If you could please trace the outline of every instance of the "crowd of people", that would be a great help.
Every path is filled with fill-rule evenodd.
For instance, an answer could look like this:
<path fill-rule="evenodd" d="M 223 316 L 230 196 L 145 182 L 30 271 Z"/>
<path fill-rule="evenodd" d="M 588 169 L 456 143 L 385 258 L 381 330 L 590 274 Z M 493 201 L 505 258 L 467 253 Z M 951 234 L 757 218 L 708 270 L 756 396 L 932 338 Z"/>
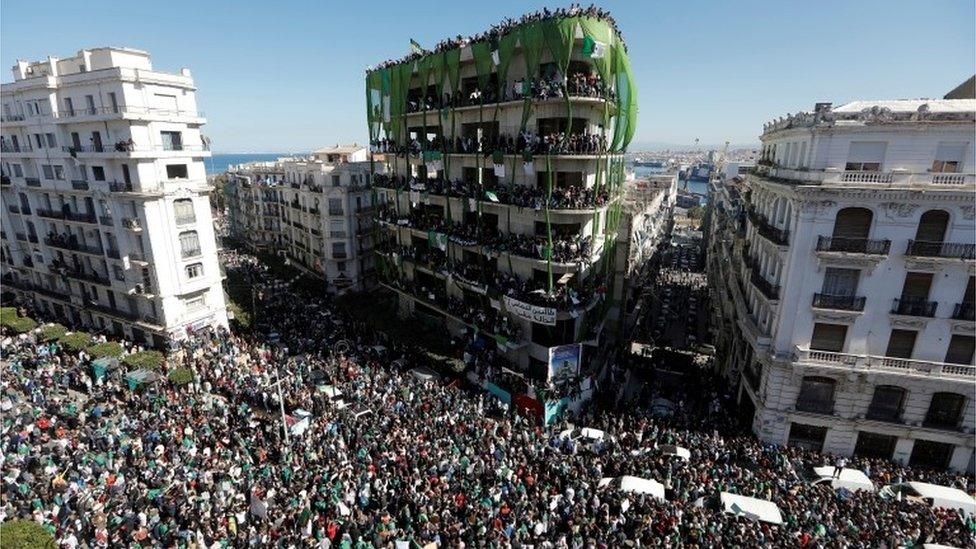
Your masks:
<path fill-rule="evenodd" d="M 572 97 L 597 98 L 605 98 L 612 101 L 615 97 L 613 89 L 605 86 L 600 76 L 594 71 L 578 71 L 571 73 L 567 79 L 563 78 L 557 70 L 551 74 L 528 78 L 522 77 L 515 80 L 511 85 L 489 86 L 483 91 L 477 87 L 466 93 L 462 92 L 454 93 L 446 90 L 443 95 L 429 94 L 422 97 L 407 97 L 407 113 L 493 104 L 498 102 L 519 101 L 527 98 L 542 101 L 555 98 Z"/>
<path fill-rule="evenodd" d="M 425 150 L 436 151 L 446 154 L 483 154 L 487 159 L 496 154 L 510 155 L 518 154 L 529 160 L 535 155 L 595 155 L 608 153 L 608 141 L 603 133 L 575 132 L 549 132 L 541 134 L 524 129 L 514 136 L 502 134 L 497 136 L 485 135 L 479 137 L 471 135 L 456 136 L 452 139 L 439 136 L 432 139 Z M 420 156 L 425 149 L 419 138 L 414 137 L 405 143 L 399 143 L 393 139 L 384 137 L 371 141 L 372 151 L 403 156 Z"/>
<path fill-rule="evenodd" d="M 584 261 L 590 255 L 592 237 L 576 233 L 568 235 L 553 234 L 551 247 L 547 237 L 514 233 L 502 233 L 496 228 L 473 223 L 449 222 L 442 217 L 414 208 L 405 216 L 399 216 L 391 207 L 378 210 L 377 219 L 388 224 L 407 227 L 418 230 L 443 234 L 451 241 L 463 246 L 483 246 L 488 252 L 507 253 L 522 257 L 565 263 Z"/>
<path fill-rule="evenodd" d="M 697 246 L 678 246 L 665 251 L 663 261 L 664 265 L 657 272 L 648 289 L 653 301 L 650 309 L 652 313 L 647 319 L 646 333 L 650 335 L 652 341 L 662 345 L 678 348 L 692 347 L 696 345 L 701 321 L 699 315 L 705 311 L 704 305 L 708 294 L 706 275 L 702 272 L 701 251 Z M 676 322 L 675 314 L 680 314 L 682 322 Z"/>
<path fill-rule="evenodd" d="M 392 340 L 351 318 L 330 299 L 304 290 L 295 280 L 280 279 L 255 258 L 229 250 L 224 263 L 255 288 L 254 329 L 199 331 L 173 349 L 161 367 L 164 380 L 132 389 L 116 371 L 97 377 L 87 354 L 38 339 L 35 334 L 2 334 L 3 473 L 0 520 L 31 519 L 51 531 L 60 547 L 308 547 L 329 548 L 534 546 L 551 548 L 693 546 L 916 547 L 925 542 L 972 547 L 974 518 L 914 500 L 812 485 L 801 475 L 807 466 L 833 462 L 831 455 L 765 444 L 736 430 L 723 407 L 729 397 L 702 372 L 669 418 L 655 418 L 596 406 L 576 419 L 577 424 L 603 430 L 608 436 L 597 446 L 560 436 L 567 424 L 543 428 L 484 392 L 470 390 L 457 380 L 438 382 L 415 375 L 414 367 L 427 365 L 423 354 L 408 342 Z M 906 468 L 887 461 L 852 458 L 846 467 L 862 469 L 878 485 L 914 479 L 973 490 L 971 477 Z M 715 510 L 713 500 L 721 490 L 773 500 L 783 510 L 783 525 L 755 522 Z M 664 500 L 601 486 L 601 479 L 622 474 L 657 479 L 667 487 Z M 187 367 L 194 377 L 186 386 L 165 381 L 167 371 Z M 666 456 L 659 450 L 668 443 L 689 449 L 688 461 Z M 123 341 L 126 354 L 139 349 Z"/>
<path fill-rule="evenodd" d="M 431 50 L 414 51 L 399 59 L 391 59 L 372 67 L 367 68 L 367 72 L 389 67 L 418 59 L 423 56 L 448 50 L 463 47 L 474 42 L 487 41 L 495 43 L 505 34 L 522 25 L 555 18 L 580 17 L 589 17 L 607 22 L 626 49 L 626 44 L 611 14 L 593 4 L 585 8 L 577 4 L 573 4 L 569 7 L 551 10 L 547 8 L 523 15 L 516 19 L 508 17 L 485 32 L 466 37 L 460 35 L 440 41 Z"/>
<path fill-rule="evenodd" d="M 550 196 L 547 188 L 541 185 L 535 186 L 499 183 L 484 186 L 459 179 L 451 180 L 439 178 L 422 181 L 412 177 L 377 174 L 374 178 L 374 186 L 393 188 L 405 192 L 428 193 L 456 198 L 478 199 L 497 203 L 538 210 L 548 209 L 585 209 L 604 206 L 609 198 L 609 192 L 605 186 L 598 191 L 578 185 L 553 186 Z"/>

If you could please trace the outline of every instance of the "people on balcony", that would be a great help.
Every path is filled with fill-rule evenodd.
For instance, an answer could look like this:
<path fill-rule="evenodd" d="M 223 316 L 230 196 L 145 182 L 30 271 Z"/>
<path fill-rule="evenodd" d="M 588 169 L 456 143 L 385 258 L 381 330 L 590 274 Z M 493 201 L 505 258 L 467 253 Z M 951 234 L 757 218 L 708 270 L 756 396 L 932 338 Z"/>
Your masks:
<path fill-rule="evenodd" d="M 551 209 L 583 209 L 604 206 L 609 198 L 609 193 L 605 187 L 598 192 L 593 189 L 575 185 L 558 187 L 553 187 L 551 197 L 547 198 L 548 190 L 539 186 L 513 185 L 500 183 L 483 187 L 474 182 L 468 182 L 458 179 L 451 181 L 443 179 L 432 179 L 422 182 L 412 177 L 408 179 L 404 176 L 391 176 L 384 174 L 377 174 L 374 179 L 378 185 L 397 189 L 404 192 L 416 191 L 458 198 L 473 198 L 495 202 L 525 208 L 541 210 L 547 206 Z M 489 198 L 484 194 L 486 190 L 492 192 L 493 198 Z"/>
<path fill-rule="evenodd" d="M 525 130 L 515 135 L 500 135 L 496 137 L 485 136 L 479 137 L 467 135 L 446 139 L 439 136 L 431 140 L 426 150 L 441 152 L 447 154 L 468 154 L 483 153 L 487 159 L 496 151 L 509 155 L 513 154 L 550 155 L 588 155 L 603 154 L 607 152 L 608 142 L 605 135 L 587 132 L 553 132 L 542 134 Z M 419 156 L 424 149 L 423 145 L 418 138 L 412 138 L 404 145 L 391 139 L 383 138 L 372 141 L 372 149 L 377 152 L 395 154 L 399 156 Z"/>

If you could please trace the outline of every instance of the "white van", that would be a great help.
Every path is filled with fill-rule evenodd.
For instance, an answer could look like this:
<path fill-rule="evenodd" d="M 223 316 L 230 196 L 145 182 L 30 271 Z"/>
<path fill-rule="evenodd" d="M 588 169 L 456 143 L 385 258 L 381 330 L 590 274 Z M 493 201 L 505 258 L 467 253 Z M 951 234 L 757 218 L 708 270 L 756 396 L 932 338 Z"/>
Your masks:
<path fill-rule="evenodd" d="M 960 489 L 920 482 L 907 482 L 885 486 L 883 493 L 892 496 L 896 496 L 900 494 L 904 497 L 918 499 L 933 507 L 960 510 L 967 515 L 976 515 L 976 499 Z"/>
<path fill-rule="evenodd" d="M 838 478 L 834 476 L 834 466 L 822 466 L 820 467 L 813 467 L 812 471 L 808 472 L 807 476 L 811 484 L 816 485 L 824 484 L 830 486 L 836 490 L 843 488 L 852 491 L 863 490 L 873 492 L 875 491 L 875 487 L 867 475 L 862 471 L 855 469 L 844 468 Z"/>

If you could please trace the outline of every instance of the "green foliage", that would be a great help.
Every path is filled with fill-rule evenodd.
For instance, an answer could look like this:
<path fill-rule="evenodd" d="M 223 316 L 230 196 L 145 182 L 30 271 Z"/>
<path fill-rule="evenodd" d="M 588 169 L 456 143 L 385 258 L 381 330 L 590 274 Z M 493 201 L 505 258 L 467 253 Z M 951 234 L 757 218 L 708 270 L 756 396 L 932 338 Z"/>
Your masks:
<path fill-rule="evenodd" d="M 192 382 L 194 378 L 193 372 L 188 368 L 178 368 L 169 372 L 168 377 L 169 381 L 176 385 L 185 385 Z"/>
<path fill-rule="evenodd" d="M 12 520 L 0 524 L 0 538 L 4 549 L 56 549 L 55 541 L 50 533 L 34 521 L 24 520 Z"/>
<path fill-rule="evenodd" d="M 53 323 L 55 324 L 49 324 L 42 326 L 38 333 L 37 340 L 44 342 L 48 342 L 57 340 L 64 336 L 67 332 L 67 330 L 62 324 Z"/>
<path fill-rule="evenodd" d="M 0 319 L 0 323 L 16 333 L 24 333 L 30 331 L 37 327 L 37 322 L 28 317 L 15 317 L 17 316 L 9 317 L 10 316 Z"/>
<path fill-rule="evenodd" d="M 11 319 L 18 317 L 17 309 L 14 307 L 0 307 L 0 322 L 6 322 L 6 320 Z"/>
<path fill-rule="evenodd" d="M 165 358 L 161 352 L 153 350 L 147 350 L 131 354 L 123 358 L 123 362 L 133 370 L 137 369 L 158 370 Z"/>
<path fill-rule="evenodd" d="M 91 338 L 90 334 L 83 332 L 74 332 L 72 333 L 63 335 L 58 340 L 63 346 L 72 351 L 80 351 L 88 348 L 91 344 Z"/>
<path fill-rule="evenodd" d="M 123 354 L 123 348 L 119 343 L 113 342 L 104 342 L 106 343 L 101 343 L 88 347 L 86 352 L 94 358 L 112 357 L 117 358 Z"/>

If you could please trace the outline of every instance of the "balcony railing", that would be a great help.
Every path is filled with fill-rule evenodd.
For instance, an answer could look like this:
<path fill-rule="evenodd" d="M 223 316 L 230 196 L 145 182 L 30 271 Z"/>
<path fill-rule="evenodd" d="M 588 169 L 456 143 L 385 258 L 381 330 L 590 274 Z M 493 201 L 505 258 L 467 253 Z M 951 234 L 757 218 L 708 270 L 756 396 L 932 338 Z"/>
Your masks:
<path fill-rule="evenodd" d="M 41 186 L 40 179 L 36 177 L 25 177 L 25 182 L 27 186 L 35 187 L 39 187 Z"/>
<path fill-rule="evenodd" d="M 834 252 L 853 253 L 875 255 L 889 255 L 891 241 L 886 239 L 873 239 L 819 236 L 816 251 L 827 252 Z"/>
<path fill-rule="evenodd" d="M 144 115 L 158 115 L 168 117 L 186 117 L 201 118 L 205 116 L 202 111 L 194 111 L 138 106 L 120 106 L 110 106 L 64 110 L 57 113 L 56 117 L 60 119 L 111 114 Z"/>
<path fill-rule="evenodd" d="M 72 180 L 71 183 L 73 190 L 89 190 L 89 185 L 88 181 L 84 180 Z"/>
<path fill-rule="evenodd" d="M 74 242 L 58 239 L 44 238 L 44 243 L 49 246 L 61 249 L 77 251 L 94 255 L 101 255 L 104 253 L 102 248 L 98 246 L 91 246 Z"/>
<path fill-rule="evenodd" d="M 930 173 L 844 171 L 835 169 L 817 170 L 790 168 L 772 165 L 762 166 L 757 170 L 759 175 L 792 183 L 811 185 L 842 185 L 846 183 L 884 187 L 955 187 L 972 186 L 976 181 L 976 175 L 969 173 Z"/>
<path fill-rule="evenodd" d="M 894 314 L 909 316 L 928 317 L 930 318 L 935 316 L 935 312 L 938 304 L 937 302 L 914 298 L 901 298 L 893 300 L 893 307 L 891 313 Z"/>
<path fill-rule="evenodd" d="M 814 308 L 857 311 L 863 311 L 865 306 L 866 298 L 863 296 L 855 296 L 835 295 L 816 293 L 814 296 L 812 305 Z"/>
<path fill-rule="evenodd" d="M 976 244 L 922 241 L 910 240 L 905 254 L 909 256 L 922 257 L 934 257 L 954 259 L 972 260 L 976 258 Z"/>
<path fill-rule="evenodd" d="M 805 349 L 795 346 L 793 360 L 802 363 L 821 364 L 854 369 L 871 370 L 886 370 L 914 374 L 976 378 L 976 366 L 906 359 L 868 355 L 861 355 Z"/>
<path fill-rule="evenodd" d="M 108 226 L 112 226 L 113 224 L 113 218 L 108 215 L 104 215 L 99 217 L 99 222 L 103 225 Z"/>
<path fill-rule="evenodd" d="M 779 299 L 780 286 L 767 281 L 759 272 L 758 268 L 753 267 L 750 279 L 753 285 L 764 295 L 769 299 L 774 300 Z"/>
<path fill-rule="evenodd" d="M 956 320 L 976 321 L 976 306 L 972 303 L 959 303 L 955 305 L 952 318 Z"/>
<path fill-rule="evenodd" d="M 39 217 L 55 219 L 64 219 L 64 214 L 62 211 L 43 208 L 37 208 L 37 214 Z"/>
<path fill-rule="evenodd" d="M 70 221 L 76 222 L 93 223 L 91 224 L 97 223 L 97 219 L 94 213 L 81 213 L 77 212 L 65 211 L 63 214 L 65 220 Z"/>

